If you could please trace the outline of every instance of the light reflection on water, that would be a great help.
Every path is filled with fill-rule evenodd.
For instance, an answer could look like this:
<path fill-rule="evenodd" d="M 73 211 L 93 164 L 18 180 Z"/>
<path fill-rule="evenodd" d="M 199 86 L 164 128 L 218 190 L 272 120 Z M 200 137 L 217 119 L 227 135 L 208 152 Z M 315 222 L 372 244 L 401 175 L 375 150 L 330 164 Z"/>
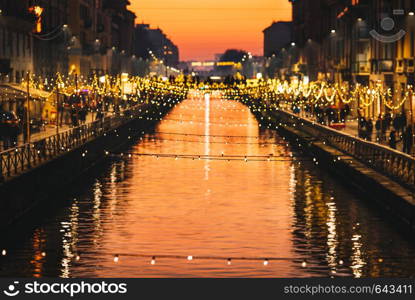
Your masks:
<path fill-rule="evenodd" d="M 1 276 L 122 277 L 274 277 L 345 276 L 363 277 L 376 276 L 412 276 L 415 268 L 411 263 L 415 247 L 402 238 L 378 212 L 350 193 L 327 174 L 317 169 L 313 164 L 305 162 L 300 166 L 287 159 L 275 162 L 216 161 L 132 156 L 127 159 L 125 155 L 123 159 L 116 159 L 91 183 L 80 183 L 71 187 L 75 195 L 68 206 L 46 219 L 27 237 L 16 238 L 4 247 L 10 248 L 9 255 L 0 260 Z M 231 101 L 227 102 L 201 94 L 176 107 L 166 118 L 187 120 L 180 122 L 161 121 L 155 133 L 147 136 L 130 149 L 131 152 L 219 155 L 288 155 L 293 153 L 273 131 L 260 130 L 257 121 L 242 104 Z M 152 255 L 204 256 L 268 258 L 277 257 L 288 259 L 279 261 L 270 260 L 266 267 L 261 260 L 233 260 L 230 266 L 226 260 L 158 258 L 151 264 Z M 188 133 L 200 135 L 184 136 L 167 133 Z M 119 254 L 119 261 L 115 264 L 114 257 Z M 241 138 L 220 136 L 247 136 Z M 149 257 L 136 257 L 139 253 Z"/>

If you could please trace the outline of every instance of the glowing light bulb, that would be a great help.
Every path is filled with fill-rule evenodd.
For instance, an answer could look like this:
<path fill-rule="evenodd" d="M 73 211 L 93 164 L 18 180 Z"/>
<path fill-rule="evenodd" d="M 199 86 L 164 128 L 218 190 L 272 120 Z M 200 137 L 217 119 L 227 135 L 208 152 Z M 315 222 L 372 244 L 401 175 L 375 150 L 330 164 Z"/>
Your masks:
<path fill-rule="evenodd" d="M 156 260 L 155 256 L 153 256 L 151 261 L 151 265 L 155 265 L 156 264 Z"/>
<path fill-rule="evenodd" d="M 7 252 L 6 249 L 3 249 L 1 253 L 3 255 L 1 256 L 6 256 Z"/>
<path fill-rule="evenodd" d="M 269 263 L 268 259 L 265 259 L 263 263 L 264 266 L 267 266 Z"/>
<path fill-rule="evenodd" d="M 192 261 L 193 260 L 193 256 L 188 256 L 187 259 L 188 261 Z"/>
<path fill-rule="evenodd" d="M 227 265 L 231 265 L 232 261 L 231 257 L 230 259 L 229 257 L 227 260 Z"/>
<path fill-rule="evenodd" d="M 307 262 L 305 261 L 303 261 L 301 265 L 304 269 L 307 265 Z"/>
<path fill-rule="evenodd" d="M 119 256 L 117 255 L 119 254 L 115 255 L 113 261 L 114 259 L 114 261 L 116 264 L 119 260 Z"/>

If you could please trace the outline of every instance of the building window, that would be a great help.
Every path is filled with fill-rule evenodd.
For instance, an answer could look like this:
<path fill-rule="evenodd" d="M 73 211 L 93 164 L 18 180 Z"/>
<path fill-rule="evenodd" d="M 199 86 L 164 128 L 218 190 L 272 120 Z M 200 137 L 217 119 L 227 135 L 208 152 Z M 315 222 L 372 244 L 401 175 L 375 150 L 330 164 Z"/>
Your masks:
<path fill-rule="evenodd" d="M 27 35 L 27 47 L 29 55 L 30 57 L 31 53 L 31 39 L 29 35 Z"/>
<path fill-rule="evenodd" d="M 21 35 L 22 39 L 22 56 L 25 57 L 26 55 L 26 47 L 25 43 L 26 43 L 25 35 L 23 34 Z"/>
<path fill-rule="evenodd" d="M 16 33 L 16 56 L 19 57 L 20 55 L 20 34 L 18 33 Z"/>
<path fill-rule="evenodd" d="M 11 58 L 13 55 L 13 33 L 9 31 L 8 34 L 8 42 L 9 54 Z"/>
<path fill-rule="evenodd" d="M 4 44 L 3 35 L 3 30 L 4 30 L 1 26 L 0 29 L 0 45 L 4 45 L 2 44 Z M 3 55 L 4 55 L 3 48 L 2 46 L 0 48 L 0 56 Z"/>

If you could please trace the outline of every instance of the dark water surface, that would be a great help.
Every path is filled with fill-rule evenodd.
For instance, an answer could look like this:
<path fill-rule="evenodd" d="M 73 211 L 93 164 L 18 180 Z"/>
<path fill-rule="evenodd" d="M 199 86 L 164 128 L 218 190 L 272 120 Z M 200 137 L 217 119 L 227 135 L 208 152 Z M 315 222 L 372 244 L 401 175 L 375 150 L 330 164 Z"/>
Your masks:
<path fill-rule="evenodd" d="M 98 175 L 89 182 L 79 182 L 68 187 L 72 196 L 54 200 L 64 202 L 56 212 L 39 217 L 38 224 L 27 234 L 11 231 L 3 237 L 2 248 L 6 249 L 6 256 L 0 256 L 0 276 L 33 277 L 54 276 L 65 277 L 308 277 L 312 276 L 391 277 L 410 277 L 415 273 L 415 246 L 399 232 L 385 216 L 364 200 L 357 197 L 311 162 L 305 161 L 300 165 L 289 157 L 292 153 L 284 140 L 273 131 L 261 130 L 253 115 L 240 103 L 232 101 L 224 102 L 214 95 L 209 98 L 194 94 L 174 109 L 158 126 L 155 134 L 147 135 L 128 151 L 134 155 L 116 158 Z M 137 153 L 175 154 L 169 157 L 141 156 Z M 198 159 L 198 155 L 219 156 L 216 160 Z M 221 159 L 235 154 L 234 160 Z M 188 153 L 188 158 L 174 157 Z M 274 161 L 266 161 L 271 153 Z M 269 258 L 268 264 L 264 266 L 264 258 Z M 190 262 L 186 256 L 196 257 Z M 238 261 L 237 257 L 250 258 Z M 233 257 L 230 265 L 227 257 Z M 155 255 L 155 264 L 150 263 Z M 254 162 L 251 156 L 258 156 Z"/>

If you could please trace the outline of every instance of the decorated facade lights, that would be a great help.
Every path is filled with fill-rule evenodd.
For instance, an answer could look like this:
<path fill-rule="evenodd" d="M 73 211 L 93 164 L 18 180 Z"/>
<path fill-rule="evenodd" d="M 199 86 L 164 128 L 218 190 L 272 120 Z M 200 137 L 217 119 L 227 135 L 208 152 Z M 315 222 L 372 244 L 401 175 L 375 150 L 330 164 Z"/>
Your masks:
<path fill-rule="evenodd" d="M 267 109 L 272 107 L 276 110 L 275 102 L 278 102 L 278 106 L 296 103 L 300 105 L 323 105 L 327 106 L 339 103 L 348 104 L 354 102 L 364 107 L 369 107 L 372 105 L 379 103 L 379 99 L 383 99 L 385 106 L 392 110 L 399 110 L 410 98 L 414 94 L 414 90 L 412 86 L 407 86 L 403 92 L 398 90 L 393 91 L 378 84 L 371 86 L 363 86 L 358 84 L 353 87 L 346 83 L 340 84 L 332 84 L 325 82 L 300 83 L 296 82 L 290 83 L 286 81 L 270 80 L 265 83 L 254 86 L 249 86 L 242 84 L 235 87 L 229 88 L 225 91 L 227 99 L 234 99 L 246 103 L 246 101 L 254 99 L 261 102 L 267 102 Z M 254 110 L 259 109 L 253 102 L 251 108 Z"/>

